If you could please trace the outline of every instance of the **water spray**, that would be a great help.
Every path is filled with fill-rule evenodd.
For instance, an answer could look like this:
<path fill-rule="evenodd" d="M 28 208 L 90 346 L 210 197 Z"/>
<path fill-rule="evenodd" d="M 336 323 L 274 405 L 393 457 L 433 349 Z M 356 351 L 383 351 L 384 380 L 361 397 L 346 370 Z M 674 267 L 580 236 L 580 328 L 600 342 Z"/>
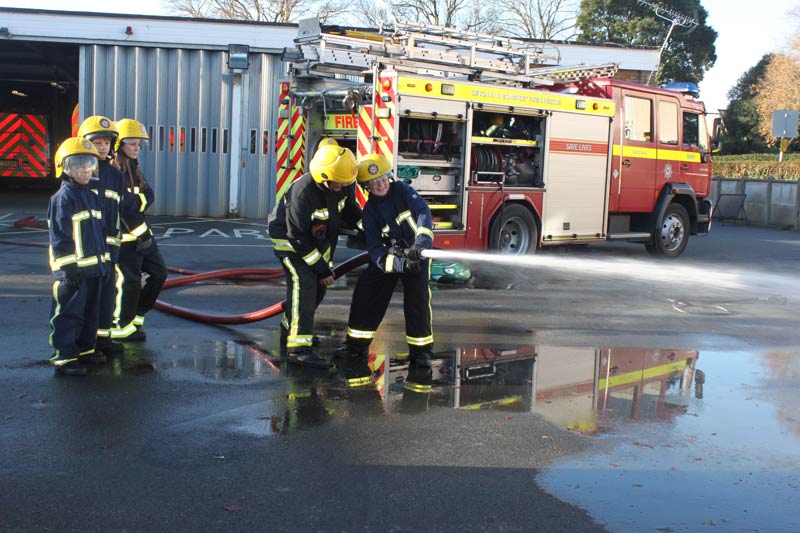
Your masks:
<path fill-rule="evenodd" d="M 768 293 L 793 294 L 800 294 L 800 280 L 795 276 L 775 274 L 738 269 L 726 269 L 716 268 L 712 270 L 707 266 L 701 267 L 670 262 L 667 269 L 663 260 L 654 259 L 650 260 L 606 257 L 601 258 L 573 257 L 546 254 L 514 255 L 485 252 L 472 252 L 432 249 L 420 251 L 423 258 L 464 262 L 482 262 L 518 268 L 532 268 L 574 272 L 581 275 L 597 275 L 658 283 L 683 285 L 690 280 L 692 284 L 729 290 L 748 290 Z"/>

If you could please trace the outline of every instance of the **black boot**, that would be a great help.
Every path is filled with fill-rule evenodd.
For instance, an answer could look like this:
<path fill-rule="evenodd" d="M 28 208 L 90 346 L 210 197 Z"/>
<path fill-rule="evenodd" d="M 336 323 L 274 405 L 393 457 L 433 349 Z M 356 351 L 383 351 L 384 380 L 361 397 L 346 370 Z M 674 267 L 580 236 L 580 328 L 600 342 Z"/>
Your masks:
<path fill-rule="evenodd" d="M 51 363 L 55 366 L 55 370 L 57 374 L 65 375 L 80 376 L 86 376 L 88 373 L 88 369 L 77 361 L 71 361 L 67 363 L 60 365 L 55 361 L 51 359 Z"/>
<path fill-rule="evenodd" d="M 136 331 L 126 337 L 119 339 L 123 342 L 142 342 L 146 341 L 147 335 L 145 331 L 142 327 L 138 327 Z"/>
<path fill-rule="evenodd" d="M 419 368 L 431 368 L 431 354 L 428 352 L 419 352 L 417 353 L 410 354 L 410 364 Z"/>
<path fill-rule="evenodd" d="M 280 330 L 280 346 L 285 347 L 287 343 L 288 335 L 288 330 L 281 325 Z M 318 346 L 320 342 L 319 336 L 314 335 L 312 338 L 312 346 Z"/>
<path fill-rule="evenodd" d="M 348 388 L 355 388 L 373 385 L 374 381 L 372 371 L 369 367 L 366 358 L 356 358 L 351 360 L 345 365 L 344 372 Z"/>
<path fill-rule="evenodd" d="M 79 356 L 79 363 L 95 365 L 100 364 L 105 364 L 108 359 L 104 352 L 95 349 L 89 353 Z"/>
<path fill-rule="evenodd" d="M 349 342 L 346 342 L 335 349 L 334 354 L 335 357 L 346 360 L 364 358 L 368 355 L 368 347 L 363 346 L 359 346 Z"/>
<path fill-rule="evenodd" d="M 108 356 L 109 355 L 120 354 L 124 352 L 124 348 L 121 343 L 113 342 L 110 338 L 106 337 L 98 337 L 95 347 L 97 350 L 101 351 Z"/>
<path fill-rule="evenodd" d="M 309 367 L 323 369 L 330 369 L 334 364 L 328 359 L 322 357 L 314 353 L 309 349 L 299 351 L 288 353 L 287 358 L 289 363 Z"/>

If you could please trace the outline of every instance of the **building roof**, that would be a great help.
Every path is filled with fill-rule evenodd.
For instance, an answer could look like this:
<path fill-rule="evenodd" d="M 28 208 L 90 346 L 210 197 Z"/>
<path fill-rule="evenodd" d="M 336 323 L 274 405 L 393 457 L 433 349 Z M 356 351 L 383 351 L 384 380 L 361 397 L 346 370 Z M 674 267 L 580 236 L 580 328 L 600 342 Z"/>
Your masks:
<path fill-rule="evenodd" d="M 246 44 L 255 52 L 278 52 L 293 44 L 298 25 L 294 23 L 276 23 L 164 16 L 42 10 L 0 7 L 2 21 L 0 26 L 8 29 L 7 33 L 0 33 L 0 40 L 5 39 L 151 47 L 214 49 L 226 50 L 229 44 Z M 550 47 L 557 49 L 561 59 L 560 64 L 567 65 L 617 63 L 622 70 L 650 71 L 658 64 L 658 48 L 636 48 L 557 41 L 548 43 Z"/>

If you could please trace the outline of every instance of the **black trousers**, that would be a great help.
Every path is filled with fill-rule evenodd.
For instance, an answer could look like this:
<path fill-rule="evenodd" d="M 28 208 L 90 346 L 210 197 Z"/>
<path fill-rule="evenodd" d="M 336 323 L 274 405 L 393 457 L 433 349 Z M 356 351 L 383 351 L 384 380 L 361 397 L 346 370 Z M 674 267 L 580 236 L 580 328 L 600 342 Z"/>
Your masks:
<path fill-rule="evenodd" d="M 135 243 L 125 243 L 121 246 L 119 262 L 119 269 L 122 274 L 121 293 L 115 313 L 115 318 L 117 326 L 112 336 L 116 338 L 123 338 L 129 336 L 139 327 L 143 325 L 145 314 L 152 309 L 163 285 L 167 277 L 167 270 L 163 259 L 157 248 L 145 254 L 137 251 Z M 147 279 L 142 286 L 142 275 L 147 273 Z"/>
<path fill-rule="evenodd" d="M 313 332 L 315 311 L 326 294 L 326 287 L 321 284 L 317 275 L 299 255 L 290 254 L 286 257 L 279 258 L 286 275 L 287 294 L 286 306 L 282 320 L 282 326 L 287 329 L 287 351 L 291 353 L 310 348 L 313 343 Z"/>
<path fill-rule="evenodd" d="M 101 337 L 110 338 L 114 324 L 114 315 L 116 304 L 118 290 L 121 290 L 121 284 L 122 278 L 117 269 L 116 265 L 113 265 L 112 273 L 102 280 L 100 290 L 99 319 L 97 333 L 97 337 Z"/>
<path fill-rule="evenodd" d="M 50 343 L 55 351 L 54 360 L 74 359 L 83 354 L 91 353 L 94 349 L 99 317 L 100 305 L 100 295 L 101 277 L 96 277 L 82 279 L 77 288 L 70 287 L 64 280 L 55 281 L 53 287 L 53 300 L 50 324 L 51 328 Z"/>
<path fill-rule="evenodd" d="M 347 342 L 355 346 L 366 347 L 370 344 L 387 310 L 398 279 L 403 285 L 404 302 L 403 306 L 406 326 L 406 338 L 409 348 L 409 353 L 431 352 L 433 347 L 432 318 L 431 314 L 429 278 L 430 274 L 430 260 L 424 260 L 417 270 L 398 274 L 387 274 L 371 263 L 359 278 L 353 294 L 347 332 Z"/>

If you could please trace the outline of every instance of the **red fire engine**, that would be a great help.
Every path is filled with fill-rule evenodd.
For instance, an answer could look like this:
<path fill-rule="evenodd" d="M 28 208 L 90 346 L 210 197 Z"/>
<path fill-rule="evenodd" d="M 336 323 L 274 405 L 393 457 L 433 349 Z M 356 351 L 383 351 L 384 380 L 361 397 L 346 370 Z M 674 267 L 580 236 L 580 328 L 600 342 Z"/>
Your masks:
<path fill-rule="evenodd" d="M 42 114 L 16 113 L 8 113 L 0 112 L 0 179 L 31 178 L 36 179 L 49 177 L 51 173 L 49 142 L 47 131 L 47 117 Z"/>
<path fill-rule="evenodd" d="M 305 163 L 321 139 L 332 138 L 360 154 L 381 153 L 393 162 L 396 178 L 408 181 L 428 202 L 434 215 L 437 248 L 490 249 L 516 254 L 532 253 L 539 246 L 582 244 L 613 240 L 642 242 L 652 254 L 673 257 L 682 254 L 690 235 L 703 235 L 709 232 L 712 210 L 710 194 L 712 141 L 707 130 L 703 104 L 685 93 L 613 80 L 617 66 L 541 67 L 545 50 L 528 42 L 399 22 L 387 36 L 354 32 L 324 33 L 315 21 L 302 21 L 295 48 L 284 50 L 284 61 L 291 62 L 291 80 L 282 84 L 279 112 L 277 198 L 305 169 Z"/>

